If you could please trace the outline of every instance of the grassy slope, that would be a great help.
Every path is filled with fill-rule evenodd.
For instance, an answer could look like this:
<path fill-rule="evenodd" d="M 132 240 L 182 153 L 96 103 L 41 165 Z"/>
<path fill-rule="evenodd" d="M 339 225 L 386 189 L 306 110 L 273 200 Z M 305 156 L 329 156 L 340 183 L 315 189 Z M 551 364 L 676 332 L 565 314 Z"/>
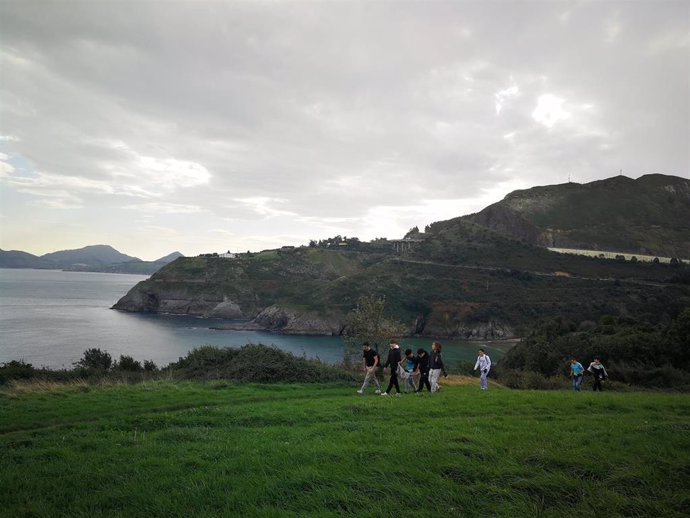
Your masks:
<path fill-rule="evenodd" d="M 635 181 L 622 175 L 585 184 L 567 184 L 537 187 L 513 192 L 497 204 L 514 210 L 543 233 L 548 229 L 557 231 L 557 247 L 570 247 L 604 249 L 637 253 L 645 249 L 655 254 L 684 257 L 690 256 L 690 182 L 685 178 L 656 174 L 642 176 Z"/>
<path fill-rule="evenodd" d="M 0 391 L 0 508 L 6 516 L 373 516 L 591 516 L 597 508 L 605 516 L 685 516 L 690 510 L 690 398 L 680 395 L 641 393 L 588 393 L 511 391 L 496 389 L 481 394 L 476 386 L 449 386 L 436 396 L 357 397 L 352 386 L 248 386 L 160 382 L 134 386 L 78 387 L 40 392 Z"/>
<path fill-rule="evenodd" d="M 225 296 L 237 302 L 249 316 L 275 303 L 290 308 L 341 317 L 351 310 L 363 294 L 385 295 L 394 316 L 410 325 L 420 314 L 433 321 L 437 316 L 428 316 L 434 304 L 450 305 L 451 320 L 484 321 L 496 319 L 518 328 L 539 318 L 561 315 L 576 321 L 596 320 L 603 314 L 620 312 L 638 315 L 642 309 L 659 321 L 662 313 L 672 305 L 685 305 L 689 299 L 690 290 L 680 286 L 659 286 L 678 270 L 665 265 L 622 263 L 559 254 L 506 239 L 486 229 L 461 219 L 436 224 L 424 243 L 403 258 L 381 254 L 302 248 L 287 252 L 270 251 L 236 260 L 212 258 L 185 258 L 177 260 L 134 288 L 132 292 L 155 293 L 161 298 L 207 298 L 220 301 Z M 503 270 L 551 273 L 561 271 L 592 280 L 565 279 Z M 621 287 L 600 278 L 632 280 Z M 476 308 L 461 318 L 468 304 Z M 634 283 L 639 280 L 650 281 L 655 285 Z M 646 301 L 650 298 L 659 302 L 651 304 Z M 435 332 L 443 331 L 435 325 Z"/>

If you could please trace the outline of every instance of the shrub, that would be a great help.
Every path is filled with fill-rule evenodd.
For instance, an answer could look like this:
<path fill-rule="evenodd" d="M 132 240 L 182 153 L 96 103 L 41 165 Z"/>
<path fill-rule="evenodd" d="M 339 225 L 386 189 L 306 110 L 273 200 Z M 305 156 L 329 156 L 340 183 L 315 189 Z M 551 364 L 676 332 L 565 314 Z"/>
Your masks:
<path fill-rule="evenodd" d="M 461 360 L 456 363 L 455 369 L 453 369 L 453 373 L 461 374 L 462 375 L 471 376 L 475 374 L 474 369 L 475 364 L 471 361 L 467 360 Z"/>
<path fill-rule="evenodd" d="M 0 384 L 4 384 L 11 380 L 22 379 L 29 379 L 35 376 L 36 371 L 32 365 L 21 360 L 19 361 L 14 360 L 0 365 Z"/>
<path fill-rule="evenodd" d="M 139 361 L 134 360 L 131 356 L 121 355 L 118 362 L 116 362 L 114 368 L 119 370 L 136 372 L 142 370 L 142 367 Z"/>
<path fill-rule="evenodd" d="M 238 349 L 206 346 L 193 350 L 185 357 L 169 366 L 175 376 L 184 379 L 230 379 L 242 382 L 270 383 L 283 382 L 296 382 L 309 383 L 353 380 L 352 374 L 316 360 L 301 358 L 272 346 L 258 345 L 247 345 Z"/>
<path fill-rule="evenodd" d="M 110 354 L 106 351 L 102 351 L 97 348 L 92 348 L 86 350 L 80 360 L 73 365 L 87 369 L 104 370 L 109 370 L 112 364 L 112 359 Z"/>
<path fill-rule="evenodd" d="M 156 371 L 157 367 L 155 363 L 151 360 L 145 360 L 143 366 L 145 371 Z"/>

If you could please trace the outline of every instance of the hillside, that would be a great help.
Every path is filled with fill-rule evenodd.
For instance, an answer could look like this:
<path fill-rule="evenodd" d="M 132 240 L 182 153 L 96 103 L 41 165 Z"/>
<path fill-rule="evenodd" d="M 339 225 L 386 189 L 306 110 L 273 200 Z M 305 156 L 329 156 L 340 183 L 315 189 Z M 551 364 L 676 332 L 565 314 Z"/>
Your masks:
<path fill-rule="evenodd" d="M 35 269 L 48 268 L 51 266 L 39 257 L 29 253 L 21 251 L 13 250 L 8 251 L 4 250 L 0 250 L 0 267 L 5 268 L 24 268 Z"/>
<path fill-rule="evenodd" d="M 59 251 L 45 254 L 39 257 L 22 251 L 8 251 L 0 250 L 0 268 L 25 268 L 48 269 L 60 269 L 70 271 L 80 271 L 114 273 L 139 274 L 150 275 L 169 263 L 182 256 L 181 252 L 174 252 L 155 261 L 143 261 L 135 257 L 129 256 L 120 252 L 108 245 L 93 245 L 78 249 Z"/>
<path fill-rule="evenodd" d="M 169 254 L 154 261 L 152 262 L 158 263 L 162 263 L 166 264 L 171 262 L 175 260 L 180 257 L 184 257 L 183 254 L 178 251 Z"/>
<path fill-rule="evenodd" d="M 675 316 L 686 306 L 690 306 L 690 287 L 668 281 L 688 268 L 657 264 L 626 263 L 558 254 L 509 240 L 475 225 L 460 221 L 459 227 L 454 226 L 430 235 L 411 253 L 403 255 L 302 247 L 285 251 L 274 250 L 232 259 L 202 257 L 180 258 L 137 285 L 113 306 L 116 310 L 180 314 L 230 319 L 253 319 L 249 327 L 293 334 L 340 334 L 344 327 L 344 318 L 363 294 L 385 295 L 391 315 L 405 322 L 410 334 L 489 339 L 519 336 L 535 319 L 562 316 L 576 321 L 595 320 L 606 314 L 639 315 L 652 323 Z M 484 236 L 480 239 L 465 231 L 468 225 Z M 553 272 L 568 272 L 568 276 L 557 275 Z"/>
<path fill-rule="evenodd" d="M 492 517 L 629 516 L 680 517 L 689 513 L 690 465 L 686 453 L 689 449 L 690 401 L 687 396 L 652 393 L 590 393 L 511 391 L 494 386 L 486 393 L 480 393 L 474 379 L 469 386 L 449 378 L 440 394 L 402 397 L 357 396 L 354 385 L 237 385 L 230 382 L 198 383 L 149 382 L 137 385 L 21 385 L 0 391 L 1 508 L 6 516 L 244 516 L 273 517 L 400 516 L 402 507 L 409 515 L 435 517 Z"/>
<path fill-rule="evenodd" d="M 587 209 L 586 198 L 602 208 L 603 197 L 615 198 L 612 192 L 644 191 L 651 200 L 650 186 L 657 186 L 675 208 L 667 213 L 665 226 L 659 225 L 662 208 L 648 201 L 638 203 L 635 215 L 628 212 L 631 197 L 620 196 L 600 211 L 600 232 L 618 236 L 619 226 L 632 219 L 678 241 L 663 244 L 678 253 L 690 239 L 690 217 L 683 221 L 687 180 L 653 174 L 635 181 L 620 176 L 591 184 L 542 187 L 514 193 L 505 198 L 513 209 L 501 204 L 475 216 L 455 218 L 430 225 L 424 234 L 417 233 L 402 252 L 385 239 L 369 243 L 338 238 L 311 243 L 310 247 L 289 247 L 252 254 L 241 254 L 235 259 L 212 257 L 180 258 L 139 284 L 113 306 L 118 310 L 185 314 L 215 318 L 252 320 L 247 324 L 233 324 L 225 328 L 264 329 L 282 333 L 339 335 L 344 331 L 345 317 L 363 295 L 385 296 L 391 315 L 405 323 L 409 334 L 488 339 L 517 337 L 540 318 L 564 317 L 576 322 L 595 321 L 605 315 L 633 316 L 654 325 L 675 318 L 690 302 L 690 270 L 688 265 L 655 264 L 558 254 L 534 244 L 539 238 L 538 228 L 525 218 L 543 222 L 548 214 L 560 214 L 563 229 L 574 223 L 577 203 Z M 490 213 L 502 214 L 503 227 L 492 228 L 475 220 Z M 512 238 L 508 230 L 532 229 Z"/>
<path fill-rule="evenodd" d="M 539 187 L 511 192 L 501 201 L 463 219 L 491 229 L 505 236 L 538 246 L 595 250 L 606 250 L 673 257 L 690 258 L 690 180 L 674 176 L 651 174 L 633 180 L 622 175 L 585 184 L 572 183 Z"/>
<path fill-rule="evenodd" d="M 51 264 L 56 268 L 65 269 L 82 266 L 91 267 L 103 266 L 115 263 L 122 263 L 130 261 L 139 261 L 138 258 L 129 256 L 120 252 L 108 245 L 91 245 L 79 249 L 69 250 L 64 250 L 45 254 L 40 258 Z"/>

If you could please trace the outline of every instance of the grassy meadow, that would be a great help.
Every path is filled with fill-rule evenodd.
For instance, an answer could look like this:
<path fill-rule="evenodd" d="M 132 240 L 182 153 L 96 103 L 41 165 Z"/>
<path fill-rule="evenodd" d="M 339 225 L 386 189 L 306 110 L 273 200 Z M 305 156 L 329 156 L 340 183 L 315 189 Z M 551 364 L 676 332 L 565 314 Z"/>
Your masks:
<path fill-rule="evenodd" d="M 336 384 L 239 385 L 225 382 L 150 382 L 133 385 L 17 383 L 0 391 L 0 516 L 180 516 L 306 517 L 311 516 L 535 517 L 540 516 L 689 516 L 690 505 L 690 397 L 681 394 L 547 391 L 513 391 L 494 386 L 486 393 L 479 390 L 477 381 L 450 377 L 438 395 L 357 396 L 356 387 Z"/>

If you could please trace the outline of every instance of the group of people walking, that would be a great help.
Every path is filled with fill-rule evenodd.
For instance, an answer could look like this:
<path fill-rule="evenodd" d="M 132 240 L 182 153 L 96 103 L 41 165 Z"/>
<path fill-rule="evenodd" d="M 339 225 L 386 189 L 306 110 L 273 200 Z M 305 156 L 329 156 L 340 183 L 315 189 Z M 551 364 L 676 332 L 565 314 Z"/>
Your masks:
<path fill-rule="evenodd" d="M 357 392 L 362 395 L 370 384 L 374 384 L 376 388 L 374 393 L 387 397 L 394 388 L 397 395 L 401 393 L 399 380 L 403 381 L 403 393 L 411 392 L 420 393 L 426 387 L 428 392 L 433 393 L 442 390 L 439 383 L 440 375 L 447 376 L 441 352 L 443 346 L 437 341 L 433 341 L 430 353 L 420 347 L 415 355 L 412 349 L 406 349 L 403 354 L 396 340 L 392 339 L 389 343 L 389 350 L 384 364 L 377 350 L 372 349 L 369 342 L 363 342 L 362 363 L 365 374 L 365 379 L 361 387 Z M 608 374 L 599 357 L 595 357 L 586 370 L 593 375 L 593 391 L 602 391 L 604 381 L 608 378 Z M 480 390 L 488 390 L 487 376 L 491 368 L 491 360 L 483 349 L 479 349 L 478 356 L 473 370 L 480 370 Z M 586 369 L 574 357 L 570 361 L 570 373 L 573 391 L 580 391 Z M 376 372 L 379 367 L 390 368 L 390 375 L 388 387 L 382 392 Z"/>
<path fill-rule="evenodd" d="M 593 375 L 593 391 L 602 391 L 602 384 L 608 377 L 607 371 L 598 357 L 595 357 L 586 370 Z M 579 392 L 584 378 L 585 369 L 575 358 L 571 358 L 570 373 L 573 390 Z"/>
<path fill-rule="evenodd" d="M 430 354 L 424 348 L 418 348 L 416 356 L 411 348 L 406 349 L 403 354 L 396 340 L 392 339 L 389 343 L 389 350 L 385 363 L 383 363 L 377 351 L 371 348 L 369 342 L 363 342 L 362 364 L 366 375 L 362 386 L 357 392 L 362 395 L 368 386 L 373 383 L 376 387 L 375 393 L 387 397 L 395 387 L 396 395 L 401 393 L 399 379 L 403 379 L 403 391 L 406 393 L 410 392 L 419 393 L 426 387 L 429 393 L 437 392 L 442 389 L 439 380 L 441 376 L 447 376 L 442 356 L 442 346 L 439 342 L 433 341 Z M 484 350 L 480 349 L 475 368 L 481 370 L 480 385 L 482 390 L 488 390 L 487 376 L 491 366 L 491 360 Z M 376 376 L 376 371 L 379 366 L 390 369 L 390 377 L 387 389 L 382 392 L 380 384 Z M 415 378 L 419 379 L 415 383 Z"/>

